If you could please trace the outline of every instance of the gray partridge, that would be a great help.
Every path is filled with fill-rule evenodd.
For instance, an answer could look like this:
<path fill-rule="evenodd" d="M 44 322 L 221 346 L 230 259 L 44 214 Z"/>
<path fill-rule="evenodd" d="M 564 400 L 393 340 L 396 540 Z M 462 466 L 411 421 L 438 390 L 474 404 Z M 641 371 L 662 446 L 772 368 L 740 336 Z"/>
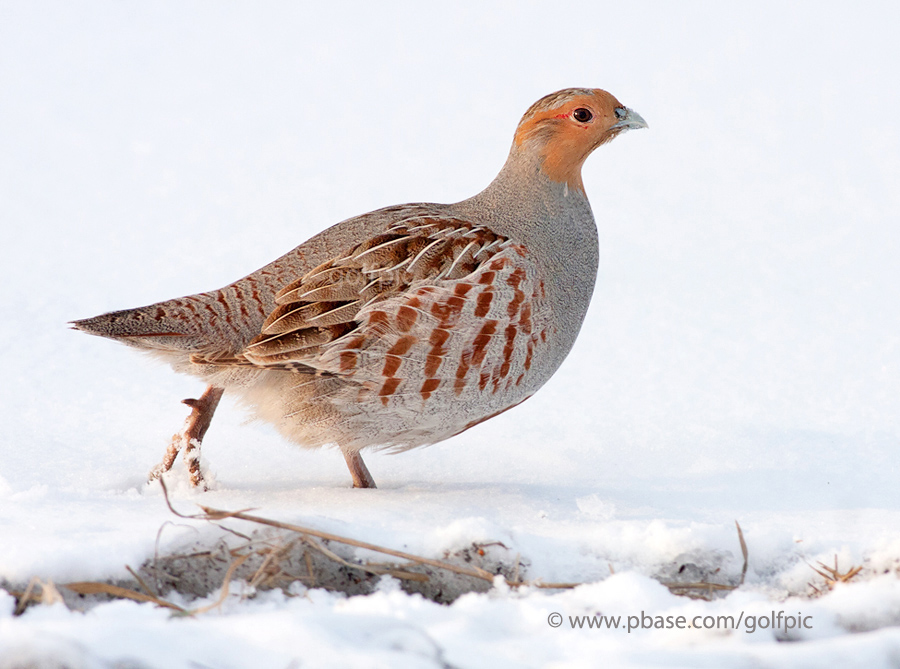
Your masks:
<path fill-rule="evenodd" d="M 175 439 L 152 477 L 169 468 L 179 449 L 184 446 L 194 484 L 202 483 L 197 457 L 200 442 L 223 391 L 233 392 L 291 440 L 307 448 L 335 444 L 343 451 L 356 487 L 375 487 L 359 451 L 370 446 L 403 450 L 445 440 L 532 397 L 560 366 L 576 339 L 592 295 L 598 264 L 598 234 L 581 178 L 581 165 L 592 151 L 628 129 L 647 127 L 642 117 L 601 89 L 565 89 L 541 98 L 529 108 L 518 125 L 508 159 L 496 179 L 478 195 L 454 204 L 417 203 L 385 208 L 337 223 L 268 265 L 221 289 L 73 322 L 75 329 L 114 339 L 157 355 L 176 369 L 202 378 L 210 386 L 199 400 L 184 400 L 194 409 L 183 433 Z"/>

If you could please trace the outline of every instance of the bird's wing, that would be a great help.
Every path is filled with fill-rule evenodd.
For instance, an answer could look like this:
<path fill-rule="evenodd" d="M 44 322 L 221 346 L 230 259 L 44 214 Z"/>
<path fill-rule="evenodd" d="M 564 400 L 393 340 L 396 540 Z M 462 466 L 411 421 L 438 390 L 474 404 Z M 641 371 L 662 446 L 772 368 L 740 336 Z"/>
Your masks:
<path fill-rule="evenodd" d="M 326 262 L 281 289 L 276 296 L 276 307 L 267 317 L 259 335 L 237 356 L 258 367 L 290 369 L 343 377 L 383 397 L 416 393 L 426 400 L 436 391 L 453 389 L 458 396 L 468 384 L 484 387 L 518 383 L 530 368 L 535 346 L 547 338 L 549 315 L 538 271 L 526 248 L 482 226 L 455 218 L 415 215 L 391 224 L 382 232 Z"/>

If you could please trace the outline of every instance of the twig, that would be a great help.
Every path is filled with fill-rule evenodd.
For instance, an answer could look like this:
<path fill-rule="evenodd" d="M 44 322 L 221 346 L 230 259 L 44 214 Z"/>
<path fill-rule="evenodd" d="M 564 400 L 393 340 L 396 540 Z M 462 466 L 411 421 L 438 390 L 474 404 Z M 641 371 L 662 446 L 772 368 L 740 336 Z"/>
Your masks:
<path fill-rule="evenodd" d="M 546 583 L 538 579 L 529 582 L 507 583 L 511 586 L 517 586 L 526 585 L 532 587 L 543 589 L 573 589 L 585 584 L 581 582 L 552 582 Z"/>
<path fill-rule="evenodd" d="M 847 583 L 862 571 L 862 566 L 852 567 L 845 573 L 841 573 L 838 566 L 838 560 L 837 555 L 835 555 L 833 568 L 826 565 L 820 561 L 816 563 L 822 568 L 820 569 L 810 565 L 811 569 L 824 578 L 826 587 L 830 590 L 839 583 Z M 819 590 L 810 584 L 817 594 L 821 594 Z"/>
<path fill-rule="evenodd" d="M 725 584 L 721 584 L 712 582 L 700 581 L 702 582 L 689 583 L 663 582 L 662 584 L 671 590 L 692 589 L 724 590 L 728 591 L 737 589 L 740 586 Z"/>
<path fill-rule="evenodd" d="M 141 602 L 151 602 L 163 607 L 175 610 L 181 613 L 187 613 L 186 610 L 179 606 L 155 596 L 146 595 L 136 591 L 105 583 L 99 582 L 72 582 L 61 586 L 80 594 L 86 595 L 97 594 L 106 594 L 116 597 L 129 599 Z"/>
<path fill-rule="evenodd" d="M 249 558 L 251 554 L 245 554 L 234 560 L 228 569 L 223 580 L 220 597 L 216 602 L 206 606 L 186 612 L 191 615 L 205 613 L 220 606 L 225 601 L 229 594 L 231 578 L 235 570 Z"/>
<path fill-rule="evenodd" d="M 201 506 L 210 519 L 218 520 L 230 517 L 290 531 L 356 547 L 414 562 L 427 565 L 490 582 L 493 582 L 494 575 L 482 569 L 462 567 L 443 561 L 427 558 L 334 534 L 317 530 L 307 527 L 272 520 L 248 514 L 240 511 L 236 512 L 227 512 Z"/>
<path fill-rule="evenodd" d="M 342 558 L 322 544 L 307 539 L 307 545 L 319 551 L 328 558 L 347 567 L 363 571 L 375 575 L 389 575 L 404 580 L 412 580 L 422 582 L 429 580 L 427 575 L 418 573 L 401 570 L 389 567 L 385 568 L 370 564 L 371 563 L 363 564 L 352 563 Z"/>
<path fill-rule="evenodd" d="M 748 549 L 743 534 L 742 530 L 737 520 L 735 520 L 736 527 L 743 557 L 743 563 L 739 585 L 743 585 L 748 568 Z"/>
<path fill-rule="evenodd" d="M 234 518 L 291 531 L 372 551 L 427 565 L 490 582 L 493 582 L 494 575 L 482 569 L 462 567 L 438 560 L 426 558 L 403 552 L 306 527 L 285 523 L 247 514 L 246 512 L 254 509 L 230 512 L 199 505 L 204 513 L 200 514 L 187 515 L 176 511 L 169 500 L 167 488 L 165 483 L 161 477 L 159 480 L 163 490 L 165 501 L 170 511 L 175 515 L 182 518 L 212 521 Z"/>
<path fill-rule="evenodd" d="M 40 583 L 38 577 L 33 577 L 29 582 L 24 592 L 20 598 L 14 612 L 15 617 L 16 616 L 20 615 L 25 611 L 35 585 Z"/>
<path fill-rule="evenodd" d="M 313 566 L 312 559 L 310 553 L 307 548 L 304 552 L 304 557 L 309 575 L 310 583 L 310 587 L 315 587 L 316 583 L 317 583 Z"/>
<path fill-rule="evenodd" d="M 142 588 L 146 591 L 148 595 L 155 597 L 159 597 L 147 584 L 141 577 L 138 573 L 133 570 L 129 565 L 125 565 L 127 570 L 138 582 Z"/>
<path fill-rule="evenodd" d="M 462 567 L 438 560 L 431 559 L 357 540 L 303 526 L 286 523 L 248 514 L 244 511 L 229 512 L 200 505 L 203 514 L 186 515 L 176 511 L 169 500 L 167 488 L 163 480 L 159 479 L 162 486 L 166 503 L 171 512 L 177 516 L 188 519 L 195 519 L 212 521 L 233 518 L 295 532 L 384 554 L 389 555 L 421 564 L 424 564 L 493 583 L 494 575 L 482 569 Z"/>
<path fill-rule="evenodd" d="M 294 542 L 290 542 L 287 546 L 273 546 L 267 551 L 263 560 L 259 567 L 248 582 L 250 587 L 254 588 L 261 583 L 266 576 L 266 572 L 270 565 L 283 554 L 286 549 L 293 545 Z M 257 554 L 262 554 L 262 551 L 257 551 Z M 280 567 L 275 567 L 280 571 Z"/>

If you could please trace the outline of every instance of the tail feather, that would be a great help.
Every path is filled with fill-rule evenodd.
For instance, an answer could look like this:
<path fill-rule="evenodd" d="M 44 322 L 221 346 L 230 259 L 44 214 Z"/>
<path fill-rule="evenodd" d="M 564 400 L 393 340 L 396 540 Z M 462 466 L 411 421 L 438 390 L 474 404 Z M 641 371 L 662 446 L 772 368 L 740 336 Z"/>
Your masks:
<path fill-rule="evenodd" d="M 138 348 L 162 351 L 197 353 L 208 353 L 216 351 L 228 351 L 231 347 L 226 333 L 211 325 L 215 324 L 214 313 L 205 294 L 201 294 L 132 309 L 121 310 L 70 322 L 74 329 L 90 334 L 113 339 Z"/>
<path fill-rule="evenodd" d="M 94 317 L 70 322 L 74 329 L 90 334 L 115 339 L 137 338 L 144 337 L 185 337 L 186 333 L 178 332 L 166 327 L 163 323 L 155 322 L 147 317 L 147 307 L 134 309 L 129 309 L 111 312 Z"/>

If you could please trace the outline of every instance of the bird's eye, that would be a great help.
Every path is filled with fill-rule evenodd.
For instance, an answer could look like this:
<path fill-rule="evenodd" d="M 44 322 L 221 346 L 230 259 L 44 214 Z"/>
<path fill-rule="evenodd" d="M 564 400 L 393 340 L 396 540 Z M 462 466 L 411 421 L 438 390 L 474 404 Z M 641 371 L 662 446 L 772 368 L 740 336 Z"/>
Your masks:
<path fill-rule="evenodd" d="M 627 110 L 625 108 L 619 107 L 620 108 L 615 108 L 614 111 L 616 118 L 620 120 L 624 118 L 627 114 Z"/>
<path fill-rule="evenodd" d="M 589 109 L 583 108 L 579 108 L 573 111 L 573 118 L 577 121 L 581 123 L 585 123 L 590 121 L 593 117 L 592 113 Z"/>

